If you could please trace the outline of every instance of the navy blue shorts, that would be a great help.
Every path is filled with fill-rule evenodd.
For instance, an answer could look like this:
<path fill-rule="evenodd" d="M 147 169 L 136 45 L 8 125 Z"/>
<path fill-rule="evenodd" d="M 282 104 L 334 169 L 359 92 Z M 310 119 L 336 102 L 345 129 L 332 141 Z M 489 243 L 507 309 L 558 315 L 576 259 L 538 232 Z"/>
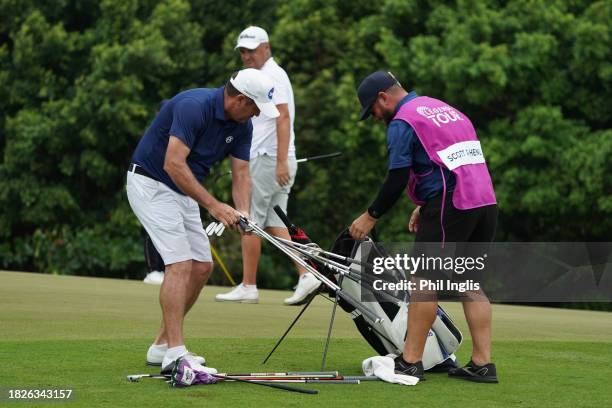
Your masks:
<path fill-rule="evenodd" d="M 497 204 L 466 210 L 462 210 L 455 208 L 452 202 L 452 192 L 448 192 L 446 197 L 442 223 L 440 215 L 442 208 L 442 194 L 428 201 L 425 205 L 421 207 L 419 224 L 415 242 L 443 242 L 442 225 L 444 229 L 444 242 L 491 242 L 494 238 L 497 224 L 498 210 Z"/>

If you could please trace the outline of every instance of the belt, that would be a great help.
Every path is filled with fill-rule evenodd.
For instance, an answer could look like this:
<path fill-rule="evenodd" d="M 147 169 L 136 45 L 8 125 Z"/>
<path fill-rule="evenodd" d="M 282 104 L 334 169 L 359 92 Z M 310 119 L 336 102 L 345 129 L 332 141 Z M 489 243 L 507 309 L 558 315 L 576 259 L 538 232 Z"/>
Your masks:
<path fill-rule="evenodd" d="M 128 172 L 130 172 L 144 176 L 152 179 L 157 181 L 156 179 L 140 166 L 136 164 L 132 163 L 131 163 L 128 168 Z"/>

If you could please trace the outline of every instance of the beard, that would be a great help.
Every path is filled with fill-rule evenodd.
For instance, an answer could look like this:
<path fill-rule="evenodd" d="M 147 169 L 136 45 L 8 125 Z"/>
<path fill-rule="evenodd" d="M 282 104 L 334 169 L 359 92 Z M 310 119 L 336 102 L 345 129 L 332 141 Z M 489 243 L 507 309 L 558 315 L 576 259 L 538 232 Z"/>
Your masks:
<path fill-rule="evenodd" d="M 384 121 L 387 126 L 389 125 L 395 115 L 395 112 L 392 110 L 383 110 L 382 115 Z"/>

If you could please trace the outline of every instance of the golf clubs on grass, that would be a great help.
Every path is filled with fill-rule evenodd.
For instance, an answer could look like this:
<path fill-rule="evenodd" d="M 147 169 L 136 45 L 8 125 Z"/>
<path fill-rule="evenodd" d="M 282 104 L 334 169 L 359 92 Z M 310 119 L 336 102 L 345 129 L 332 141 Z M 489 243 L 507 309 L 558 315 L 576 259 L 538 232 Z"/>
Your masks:
<path fill-rule="evenodd" d="M 247 377 L 250 379 L 245 379 L 238 377 L 233 377 L 217 374 L 209 374 L 213 377 L 226 381 L 233 382 L 240 382 L 270 387 L 287 391 L 309 394 L 318 394 L 318 390 L 305 389 L 292 386 L 274 383 L 266 379 L 266 377 Z M 167 382 L 171 382 L 172 375 L 150 374 L 136 374 L 126 376 L 129 382 L 139 382 L 141 378 L 161 379 Z M 294 383 L 299 381 L 290 381 Z M 276 381 L 279 382 L 286 382 L 284 381 Z M 306 382 L 305 380 L 300 382 Z"/>
<path fill-rule="evenodd" d="M 360 384 L 361 381 L 377 381 L 379 378 L 372 376 L 342 376 L 336 371 L 330 371 L 328 372 L 287 372 L 257 373 L 211 374 L 212 376 L 228 382 L 243 382 L 260 385 L 292 392 L 296 392 L 308 394 L 317 394 L 318 390 L 305 389 L 282 384 L 285 383 L 305 383 L 328 384 Z M 169 374 L 165 375 L 157 374 L 133 374 L 127 376 L 128 381 L 133 382 L 139 382 L 142 378 L 159 379 L 170 382 L 172 376 Z"/>
<path fill-rule="evenodd" d="M 242 374 L 219 374 L 213 375 L 228 381 L 251 381 L 281 383 L 316 383 L 339 384 L 358 384 L 362 381 L 375 381 L 380 380 L 374 376 L 342 376 L 335 372 L 328 372 L 331 374 L 301 374 L 297 373 L 293 374 L 287 373 L 264 373 Z M 137 382 L 144 378 L 169 380 L 172 376 L 169 374 L 164 375 L 160 374 L 135 374 L 126 376 L 129 382 Z"/>
<path fill-rule="evenodd" d="M 264 378 L 314 378 L 333 378 L 337 379 L 340 374 L 336 371 L 325 371 L 303 372 L 298 371 L 296 372 L 265 372 L 243 373 L 221 373 L 217 374 L 230 378 L 238 377 L 239 378 L 253 378 L 257 379 Z M 135 374 L 126 376 L 130 382 L 135 382 L 142 378 L 169 378 L 170 374 L 165 375 L 157 374 Z"/>

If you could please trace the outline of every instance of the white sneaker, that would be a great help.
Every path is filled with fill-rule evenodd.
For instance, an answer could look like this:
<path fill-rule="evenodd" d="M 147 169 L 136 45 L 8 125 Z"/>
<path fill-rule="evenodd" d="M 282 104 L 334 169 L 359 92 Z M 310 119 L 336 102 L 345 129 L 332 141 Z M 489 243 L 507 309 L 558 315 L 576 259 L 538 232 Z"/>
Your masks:
<path fill-rule="evenodd" d="M 316 277 L 309 272 L 307 272 L 301 276 L 299 280 L 293 296 L 285 299 L 284 302 L 285 305 L 297 305 L 304 301 L 311 294 L 318 289 L 321 283 Z"/>
<path fill-rule="evenodd" d="M 204 366 L 204 358 L 200 356 L 195 355 L 194 353 L 189 352 L 182 356 L 182 358 L 187 360 L 191 368 L 211 374 L 216 374 L 218 373 L 217 369 L 210 367 Z M 176 359 L 171 361 L 168 357 L 164 357 L 161 366 L 162 366 L 161 371 L 162 374 L 170 374 L 174 367 Z"/>
<path fill-rule="evenodd" d="M 245 285 L 241 283 L 233 288 L 230 292 L 223 294 L 218 294 L 214 297 L 216 301 L 236 302 L 243 303 L 258 303 L 258 289 L 248 289 Z"/>
<path fill-rule="evenodd" d="M 147 351 L 147 355 L 146 364 L 152 366 L 161 366 L 163 362 L 167 349 L 168 348 L 162 349 L 155 347 L 151 346 Z M 197 363 L 201 365 L 205 365 L 205 357 L 196 355 L 193 353 L 189 353 Z"/>
<path fill-rule="evenodd" d="M 164 357 L 168 348 L 159 346 L 151 345 L 147 351 L 146 362 L 147 365 L 156 366 L 161 366 Z"/>
<path fill-rule="evenodd" d="M 163 283 L 164 277 L 164 273 L 160 271 L 153 271 L 149 273 L 148 273 L 146 277 L 144 278 L 143 282 L 149 284 L 160 285 Z"/>

